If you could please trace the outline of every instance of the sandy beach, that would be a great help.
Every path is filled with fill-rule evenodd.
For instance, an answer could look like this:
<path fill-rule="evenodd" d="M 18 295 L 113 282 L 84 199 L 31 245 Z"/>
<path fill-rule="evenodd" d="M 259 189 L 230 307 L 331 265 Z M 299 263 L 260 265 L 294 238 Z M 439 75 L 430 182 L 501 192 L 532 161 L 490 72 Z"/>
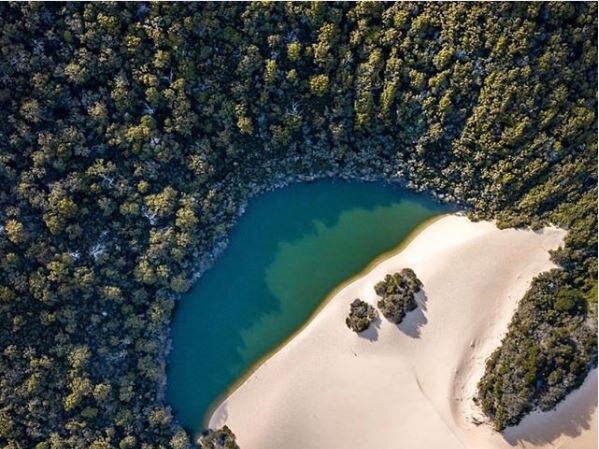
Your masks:
<path fill-rule="evenodd" d="M 531 414 L 520 424 L 501 433 L 494 432 L 489 425 L 473 423 L 482 417 L 471 400 L 485 360 L 498 345 L 517 305 L 535 275 L 552 267 L 548 251 L 561 246 L 565 231 L 550 227 L 538 232 L 511 229 L 499 230 L 490 222 L 473 223 L 463 216 L 448 215 L 424 228 L 407 246 L 340 289 L 303 329 L 255 370 L 213 412 L 208 424 L 214 428 L 227 424 L 236 434 L 239 445 L 244 449 L 305 449 L 400 448 L 404 449 L 465 448 L 479 449 L 540 448 L 592 449 L 597 447 L 597 371 L 593 371 L 581 388 L 570 394 L 554 411 Z M 351 300 L 358 297 L 374 305 L 377 298 L 372 287 L 387 274 L 411 267 L 423 282 L 425 294 L 419 294 L 419 309 L 410 313 L 398 327 L 383 318 L 362 334 L 352 333 L 344 324 Z"/>

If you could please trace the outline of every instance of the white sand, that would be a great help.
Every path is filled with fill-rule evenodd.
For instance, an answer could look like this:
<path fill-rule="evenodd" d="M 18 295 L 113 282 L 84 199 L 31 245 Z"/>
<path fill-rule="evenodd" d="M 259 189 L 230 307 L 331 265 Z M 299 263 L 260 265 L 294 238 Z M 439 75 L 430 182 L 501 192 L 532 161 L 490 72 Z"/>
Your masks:
<path fill-rule="evenodd" d="M 517 426 L 499 434 L 485 424 L 477 426 L 470 420 L 479 413 L 473 405 L 471 398 L 487 357 L 499 344 L 519 300 L 527 289 L 533 276 L 552 267 L 547 250 L 559 247 L 565 232 L 552 228 L 537 232 L 518 230 L 499 230 L 491 223 L 473 223 L 463 217 L 453 215 L 442 218 L 426 228 L 401 252 L 385 260 L 338 292 L 307 326 L 249 376 L 214 412 L 209 422 L 210 428 L 227 424 L 236 434 L 242 449 L 365 449 L 369 448 L 436 449 L 469 448 L 560 447 L 570 449 L 591 449 L 597 447 L 596 404 L 597 390 L 596 371 L 553 412 L 533 414 Z M 423 282 L 426 298 L 420 297 L 421 307 L 407 316 L 399 327 L 383 319 L 360 336 L 352 332 L 343 324 L 351 302 L 356 296 L 373 304 L 377 301 L 372 287 L 387 274 L 411 266 Z"/>

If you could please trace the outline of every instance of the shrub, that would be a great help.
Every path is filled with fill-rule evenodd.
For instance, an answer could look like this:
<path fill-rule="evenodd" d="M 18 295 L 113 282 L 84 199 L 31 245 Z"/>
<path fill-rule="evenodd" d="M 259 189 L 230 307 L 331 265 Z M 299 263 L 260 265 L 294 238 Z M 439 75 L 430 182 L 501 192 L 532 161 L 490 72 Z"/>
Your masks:
<path fill-rule="evenodd" d="M 372 306 L 358 298 L 351 303 L 349 316 L 346 319 L 346 325 L 352 330 L 357 333 L 362 332 L 367 329 L 370 325 L 378 316 L 377 312 Z"/>
<path fill-rule="evenodd" d="M 387 275 L 384 280 L 376 284 L 374 288 L 377 295 L 382 298 L 376 304 L 386 318 L 394 323 L 399 324 L 405 316 L 407 312 L 414 310 L 417 306 L 415 299 L 415 294 L 421 290 L 422 283 L 417 277 L 412 269 L 404 268 L 401 272 Z"/>

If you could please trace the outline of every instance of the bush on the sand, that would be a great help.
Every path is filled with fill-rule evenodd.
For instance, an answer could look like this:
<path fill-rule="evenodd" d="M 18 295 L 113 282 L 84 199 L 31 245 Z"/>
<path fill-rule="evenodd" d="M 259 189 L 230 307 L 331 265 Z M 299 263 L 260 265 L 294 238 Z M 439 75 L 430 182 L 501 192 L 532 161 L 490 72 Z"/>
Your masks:
<path fill-rule="evenodd" d="M 552 270 L 538 276 L 533 282 L 531 288 L 520 301 L 519 310 L 514 314 L 505 339 L 486 361 L 485 374 L 478 384 L 478 393 L 475 401 L 486 415 L 490 417 L 496 430 L 501 431 L 506 427 L 518 424 L 524 416 L 532 410 L 539 409 L 543 411 L 551 410 L 568 392 L 582 384 L 588 373 L 589 364 L 584 355 L 597 350 L 596 330 L 585 324 L 582 311 L 596 306 L 596 292 L 591 299 L 581 291 L 568 286 L 566 273 L 556 270 Z M 572 316 L 579 316 L 575 321 Z"/>
<path fill-rule="evenodd" d="M 378 314 L 372 306 L 358 298 L 351 303 L 349 316 L 346 319 L 346 325 L 355 332 L 359 333 L 367 329 L 370 325 L 372 321 L 376 319 Z"/>
<path fill-rule="evenodd" d="M 407 312 L 414 310 L 417 306 L 415 299 L 415 295 L 420 291 L 422 284 L 412 269 L 408 268 L 403 268 L 401 272 L 387 275 L 384 280 L 376 284 L 374 288 L 377 295 L 382 298 L 376 304 L 386 318 L 394 323 L 399 324 L 405 316 Z"/>

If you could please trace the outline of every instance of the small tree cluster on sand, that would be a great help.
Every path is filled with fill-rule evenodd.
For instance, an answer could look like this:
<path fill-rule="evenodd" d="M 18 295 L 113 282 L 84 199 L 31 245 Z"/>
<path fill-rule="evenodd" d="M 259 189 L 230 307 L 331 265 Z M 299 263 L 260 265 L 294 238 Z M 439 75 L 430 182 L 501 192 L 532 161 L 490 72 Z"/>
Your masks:
<path fill-rule="evenodd" d="M 350 313 L 346 320 L 346 325 L 352 330 L 357 333 L 364 331 L 370 326 L 371 322 L 377 318 L 378 314 L 375 309 L 371 305 L 357 298 L 350 304 Z"/>
<path fill-rule="evenodd" d="M 415 294 L 419 292 L 422 286 L 421 282 L 417 277 L 412 269 L 404 268 L 401 272 L 387 275 L 384 280 L 376 284 L 374 287 L 376 294 L 382 298 L 377 302 L 377 306 L 385 317 L 394 323 L 399 324 L 405 316 L 407 312 L 414 310 L 417 306 L 415 299 Z"/>

